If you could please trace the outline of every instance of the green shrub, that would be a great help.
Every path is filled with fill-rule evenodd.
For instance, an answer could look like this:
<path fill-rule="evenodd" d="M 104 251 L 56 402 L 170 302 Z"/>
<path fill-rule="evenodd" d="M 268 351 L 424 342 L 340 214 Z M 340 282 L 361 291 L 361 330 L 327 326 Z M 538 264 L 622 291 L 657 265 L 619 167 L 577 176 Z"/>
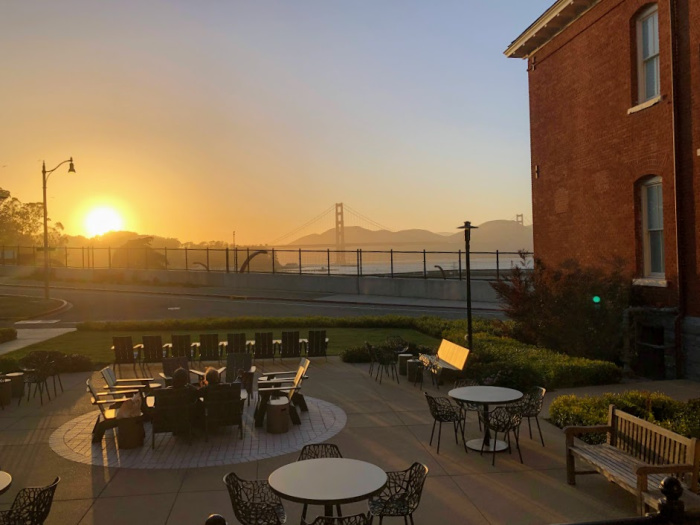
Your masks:
<path fill-rule="evenodd" d="M 586 396 L 580 397 L 573 395 L 558 396 L 551 404 L 549 410 L 550 421 L 561 429 L 567 426 L 586 426 L 607 424 L 609 407 L 611 403 L 621 410 L 688 437 L 700 437 L 700 400 L 694 400 L 687 403 L 677 401 L 662 393 L 631 390 L 620 394 L 608 393 L 596 396 Z M 580 436 L 586 443 L 597 444 L 605 441 L 605 434 L 589 434 Z"/>
<path fill-rule="evenodd" d="M 0 357 L 0 373 L 6 373 L 13 372 L 21 370 L 20 369 L 19 363 L 15 360 L 11 358 L 4 357 Z"/>
<path fill-rule="evenodd" d="M 11 341 L 17 339 L 17 331 L 13 328 L 0 328 L 0 343 Z"/>
<path fill-rule="evenodd" d="M 573 356 L 619 362 L 621 357 L 622 341 L 622 312 L 629 306 L 630 280 L 621 261 L 611 262 L 607 268 L 582 267 L 577 261 L 568 261 L 555 268 L 551 268 L 536 260 L 534 270 L 528 270 L 518 267 L 514 268 L 508 277 L 491 285 L 506 304 L 505 313 L 513 322 L 510 335 L 521 341 L 563 352 Z M 594 302 L 593 297 L 598 297 L 600 302 Z"/>
<path fill-rule="evenodd" d="M 363 363 L 370 362 L 370 356 L 367 347 L 363 345 L 358 347 L 349 348 L 343 351 L 340 355 L 342 361 L 348 363 Z"/>
<path fill-rule="evenodd" d="M 55 364 L 55 371 L 62 373 L 83 372 L 95 370 L 95 366 L 90 358 L 87 356 L 76 354 L 68 355 L 61 352 L 53 351 L 45 351 L 40 350 L 33 351 L 20 359 L 19 362 L 23 367 L 30 368 L 40 368 L 49 363 Z"/>

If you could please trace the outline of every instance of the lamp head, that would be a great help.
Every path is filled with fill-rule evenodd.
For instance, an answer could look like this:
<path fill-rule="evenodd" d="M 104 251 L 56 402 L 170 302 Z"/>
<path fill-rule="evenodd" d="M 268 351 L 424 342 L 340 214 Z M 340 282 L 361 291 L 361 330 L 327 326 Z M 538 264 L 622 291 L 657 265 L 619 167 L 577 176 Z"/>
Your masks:
<path fill-rule="evenodd" d="M 71 156 L 68 171 L 70 173 L 75 173 L 76 171 L 74 167 L 74 165 L 72 157 Z"/>

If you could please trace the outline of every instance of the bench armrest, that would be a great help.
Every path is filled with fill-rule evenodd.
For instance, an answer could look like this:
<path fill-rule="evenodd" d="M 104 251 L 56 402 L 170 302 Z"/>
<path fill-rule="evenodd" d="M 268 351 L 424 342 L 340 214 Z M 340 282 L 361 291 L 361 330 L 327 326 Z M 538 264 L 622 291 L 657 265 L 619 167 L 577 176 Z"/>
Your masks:
<path fill-rule="evenodd" d="M 612 426 L 608 425 L 593 425 L 591 426 L 569 426 L 564 428 L 566 444 L 567 448 L 573 445 L 574 438 L 581 434 L 598 433 L 607 433 L 612 432 Z"/>
<path fill-rule="evenodd" d="M 648 491 L 648 475 L 653 474 L 678 474 L 693 471 L 694 466 L 690 464 L 668 464 L 666 465 L 644 465 L 636 468 L 637 480 L 637 490 L 639 493 Z"/>

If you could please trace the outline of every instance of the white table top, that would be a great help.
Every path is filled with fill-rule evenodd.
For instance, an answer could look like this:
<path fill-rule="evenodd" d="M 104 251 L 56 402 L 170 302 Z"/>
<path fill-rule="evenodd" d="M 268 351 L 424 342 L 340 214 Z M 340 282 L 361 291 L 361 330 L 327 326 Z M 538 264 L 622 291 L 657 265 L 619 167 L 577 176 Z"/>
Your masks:
<path fill-rule="evenodd" d="M 519 400 L 523 397 L 523 393 L 517 390 L 503 387 L 489 386 L 469 386 L 452 389 L 448 393 L 449 396 L 457 400 L 475 403 L 488 404 L 492 404 L 507 403 Z"/>
<path fill-rule="evenodd" d="M 0 471 L 0 494 L 1 494 L 7 491 L 10 487 L 12 483 L 12 478 L 10 474 L 6 472 L 2 471 Z"/>
<path fill-rule="evenodd" d="M 268 481 L 272 490 L 280 496 L 293 502 L 325 505 L 347 503 L 364 500 L 381 491 L 387 483 L 387 474 L 380 468 L 370 463 L 353 459 L 337 458 L 325 458 L 299 461 L 284 466 L 274 471 L 269 477 Z"/>

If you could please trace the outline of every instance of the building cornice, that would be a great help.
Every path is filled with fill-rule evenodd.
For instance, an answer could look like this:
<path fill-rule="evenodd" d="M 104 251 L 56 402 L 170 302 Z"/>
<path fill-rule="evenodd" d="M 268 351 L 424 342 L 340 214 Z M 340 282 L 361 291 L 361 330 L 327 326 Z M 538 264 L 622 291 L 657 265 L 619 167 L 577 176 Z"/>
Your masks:
<path fill-rule="evenodd" d="M 588 10 L 602 0 L 558 0 L 515 40 L 509 46 L 504 53 L 508 58 L 528 58 L 557 35 Z"/>

